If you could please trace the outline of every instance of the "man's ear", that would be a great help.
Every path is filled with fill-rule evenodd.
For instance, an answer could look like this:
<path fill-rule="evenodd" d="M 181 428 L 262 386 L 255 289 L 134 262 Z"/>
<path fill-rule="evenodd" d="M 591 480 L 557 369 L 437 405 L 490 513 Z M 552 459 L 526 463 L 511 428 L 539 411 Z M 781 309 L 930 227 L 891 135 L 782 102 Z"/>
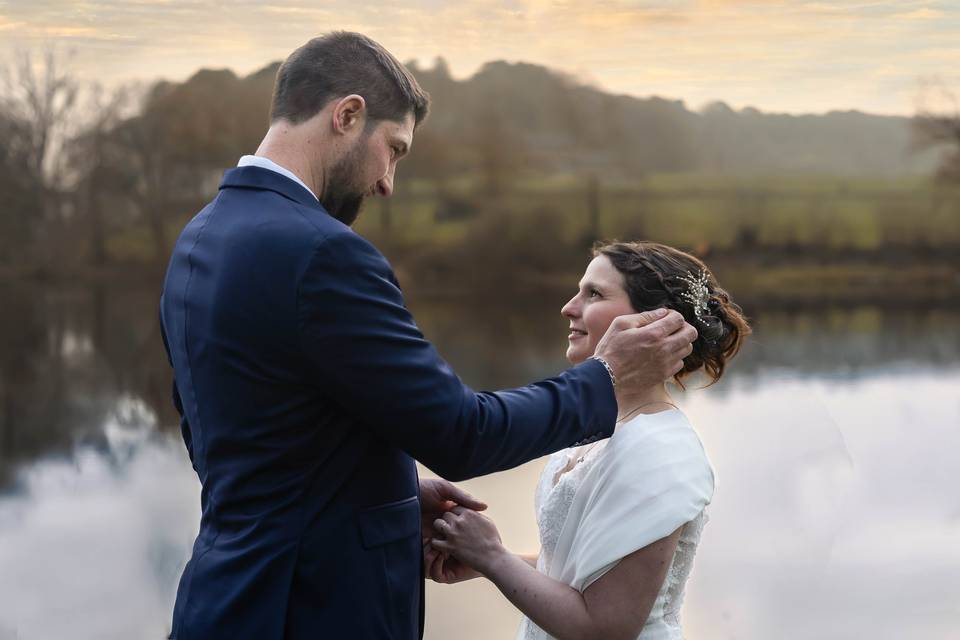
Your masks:
<path fill-rule="evenodd" d="M 347 134 L 364 127 L 367 114 L 366 109 L 365 101 L 362 96 L 355 94 L 351 94 L 340 99 L 335 103 L 332 115 L 332 125 L 335 133 L 343 134 Z"/>

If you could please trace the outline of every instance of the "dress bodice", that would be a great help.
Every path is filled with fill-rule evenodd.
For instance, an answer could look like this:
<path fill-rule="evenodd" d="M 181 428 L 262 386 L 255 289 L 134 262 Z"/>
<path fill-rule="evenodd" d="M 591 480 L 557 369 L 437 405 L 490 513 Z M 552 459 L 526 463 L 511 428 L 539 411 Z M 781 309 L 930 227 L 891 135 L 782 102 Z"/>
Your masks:
<path fill-rule="evenodd" d="M 542 573 L 549 574 L 554 560 L 554 554 L 576 494 L 585 477 L 594 466 L 604 464 L 608 447 L 617 445 L 613 440 L 605 440 L 593 445 L 563 450 L 553 454 L 549 457 L 540 477 L 534 499 L 541 549 L 536 568 Z M 651 612 L 638 640 L 682 640 L 680 613 L 684 595 L 684 588 L 692 568 L 695 553 L 707 515 L 703 509 L 694 519 L 684 525 L 676 552 Z M 524 616 L 516 640 L 548 640 L 552 637 Z"/>

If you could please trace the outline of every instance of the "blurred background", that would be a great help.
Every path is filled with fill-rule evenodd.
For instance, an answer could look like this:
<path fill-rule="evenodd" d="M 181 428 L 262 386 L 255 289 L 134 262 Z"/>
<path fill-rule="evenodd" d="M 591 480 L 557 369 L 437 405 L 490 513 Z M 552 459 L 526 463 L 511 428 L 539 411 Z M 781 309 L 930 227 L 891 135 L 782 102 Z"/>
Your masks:
<path fill-rule="evenodd" d="M 219 3 L 168 2 L 0 3 L 0 549 L 0 638 L 161 638 L 168 632 L 173 596 L 199 521 L 199 488 L 179 436 L 156 314 L 163 270 L 180 228 L 215 194 L 222 172 L 255 148 L 266 129 L 271 88 L 280 59 L 311 36 L 337 27 L 363 31 L 402 58 L 433 99 L 432 112 L 399 169 L 395 197 L 370 201 L 355 227 L 390 258 L 419 326 L 467 383 L 479 390 L 519 385 L 563 370 L 567 323 L 560 316 L 598 239 L 648 239 L 675 245 L 702 257 L 751 318 L 756 332 L 719 385 L 678 394 L 717 467 L 719 484 L 683 609 L 687 637 L 700 639 L 956 637 L 960 626 L 960 453 L 960 48 L 960 10 L 946 2 L 682 2 L 375 4 L 355 11 L 348 4 L 233 3 L 227 16 Z M 488 582 L 428 587 L 427 639 L 513 638 L 519 616 Z M 509 547 L 530 553 L 538 548 L 532 496 L 543 460 L 464 484 L 488 503 Z"/>

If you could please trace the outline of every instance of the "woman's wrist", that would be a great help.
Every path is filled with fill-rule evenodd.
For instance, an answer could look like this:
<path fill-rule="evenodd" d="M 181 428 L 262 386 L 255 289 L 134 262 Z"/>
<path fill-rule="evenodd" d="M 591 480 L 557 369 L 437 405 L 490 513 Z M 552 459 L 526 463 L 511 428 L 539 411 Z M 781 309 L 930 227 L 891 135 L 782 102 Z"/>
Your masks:
<path fill-rule="evenodd" d="M 485 555 L 483 562 L 483 566 L 478 566 L 477 570 L 481 572 L 485 577 L 491 578 L 501 572 L 504 566 L 507 566 L 516 556 L 513 554 L 502 545 L 498 545 Z"/>

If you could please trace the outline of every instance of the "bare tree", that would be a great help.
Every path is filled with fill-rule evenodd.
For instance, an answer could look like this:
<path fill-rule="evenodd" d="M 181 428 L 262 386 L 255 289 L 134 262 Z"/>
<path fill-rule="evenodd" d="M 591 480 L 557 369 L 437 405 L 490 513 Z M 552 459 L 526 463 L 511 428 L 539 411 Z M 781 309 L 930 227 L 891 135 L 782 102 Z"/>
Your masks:
<path fill-rule="evenodd" d="M 13 144 L 21 145 L 30 175 L 42 189 L 55 189 L 60 186 L 57 182 L 64 174 L 65 164 L 61 149 L 70 131 L 76 111 L 79 83 L 69 76 L 60 54 L 55 49 L 47 49 L 38 63 L 30 51 L 18 51 L 11 66 L 0 67 L 0 104 L 12 123 Z"/>
<path fill-rule="evenodd" d="M 98 84 L 90 86 L 85 107 L 86 121 L 81 131 L 69 141 L 67 149 L 71 167 L 75 175 L 76 188 L 75 192 L 77 209 L 86 224 L 90 243 L 89 259 L 94 266 L 103 266 L 106 262 L 106 217 L 108 205 L 106 197 L 109 193 L 123 191 L 124 177 L 119 167 L 126 160 L 118 151 L 112 134 L 132 102 L 133 87 L 123 86 L 108 91 Z"/>
<path fill-rule="evenodd" d="M 6 212 L 10 216 L 28 216 L 32 218 L 28 223 L 20 222 L 32 228 L 61 216 L 66 191 L 66 163 L 62 149 L 74 123 L 79 85 L 68 73 L 62 61 L 64 56 L 52 48 L 46 50 L 38 61 L 30 51 L 18 51 L 10 64 L 0 66 L 0 118 L 3 122 L 3 137 L 6 159 L 15 163 L 22 173 L 19 177 L 26 191 L 32 194 L 35 211 L 21 210 Z M 56 250 L 46 244 L 38 252 L 48 257 L 56 254 Z"/>
<path fill-rule="evenodd" d="M 934 82 L 922 87 L 917 106 L 917 112 L 912 121 L 914 146 L 920 150 L 935 147 L 948 147 L 941 161 L 937 176 L 942 181 L 956 183 L 960 183 L 960 104 L 955 93 L 951 91 L 941 82 Z"/>
<path fill-rule="evenodd" d="M 195 213 L 216 189 L 222 169 L 235 161 L 245 150 L 256 148 L 256 137 L 266 118 L 266 109 L 261 101 L 251 103 L 247 93 L 253 88 L 243 84 L 231 72 L 203 70 L 183 84 L 157 83 L 147 91 L 134 116 L 125 119 L 113 129 L 112 138 L 124 156 L 124 165 L 120 168 L 127 176 L 127 194 L 137 217 L 147 225 L 152 239 L 157 266 L 162 269 L 166 264 L 171 246 L 170 223 L 175 217 Z"/>
<path fill-rule="evenodd" d="M 170 134 L 169 113 L 156 106 L 160 101 L 156 96 L 169 92 L 169 87 L 161 82 L 149 92 L 138 115 L 124 121 L 114 130 L 113 134 L 118 144 L 125 151 L 129 187 L 128 193 L 139 217 L 147 223 L 154 246 L 154 259 L 158 269 L 164 265 L 169 248 L 166 227 L 170 206 L 168 201 L 176 189 L 177 148 Z"/>

